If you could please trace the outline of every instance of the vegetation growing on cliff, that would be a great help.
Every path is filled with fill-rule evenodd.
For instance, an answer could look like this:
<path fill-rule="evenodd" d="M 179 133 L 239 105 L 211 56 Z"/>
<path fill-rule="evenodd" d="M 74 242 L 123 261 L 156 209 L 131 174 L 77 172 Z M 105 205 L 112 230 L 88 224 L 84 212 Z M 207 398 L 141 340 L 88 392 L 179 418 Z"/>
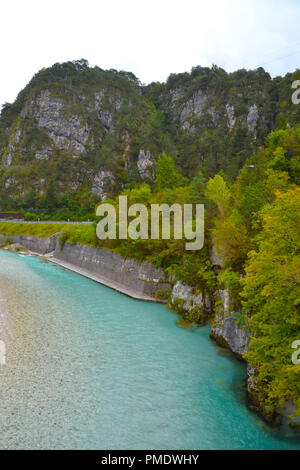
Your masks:
<path fill-rule="evenodd" d="M 234 183 L 229 186 L 219 174 L 207 183 L 207 195 L 216 205 L 216 214 L 213 224 L 212 235 L 222 261 L 222 269 L 218 276 L 221 284 L 229 290 L 234 309 L 240 312 L 240 322 L 248 320 L 251 334 L 250 349 L 245 357 L 256 372 L 255 380 L 259 390 L 258 401 L 268 416 L 272 416 L 279 405 L 288 399 L 293 399 L 300 409 L 300 367 L 292 363 L 292 343 L 300 337 L 300 314 L 299 310 L 300 288 L 300 267 L 299 263 L 300 247 L 300 198 L 299 181 L 300 145 L 300 127 L 296 126 L 289 129 L 274 131 L 267 137 L 266 146 L 248 160 Z"/>
<path fill-rule="evenodd" d="M 84 59 L 52 66 L 37 73 L 12 104 L 6 103 L 2 110 L 0 121 L 0 155 L 1 159 L 0 190 L 0 205 L 3 210 L 25 210 L 43 218 L 50 214 L 57 219 L 91 217 L 95 204 L 104 196 L 114 197 L 126 188 L 132 188 L 144 180 L 153 186 L 151 179 L 141 173 L 137 166 L 141 150 L 149 150 L 154 168 L 158 157 L 165 152 L 174 158 L 176 169 L 191 180 L 200 169 L 206 180 L 223 170 L 228 180 L 232 182 L 248 157 L 259 148 L 270 131 L 299 123 L 299 107 L 292 105 L 290 99 L 291 83 L 300 76 L 298 72 L 273 79 L 261 68 L 254 71 L 240 70 L 230 74 L 218 67 L 194 67 L 190 73 L 171 74 L 165 84 L 155 83 L 144 87 L 131 72 L 93 68 Z M 56 206 L 51 208 L 45 198 L 55 181 Z"/>
<path fill-rule="evenodd" d="M 243 305 L 245 311 L 250 317 L 250 326 L 252 334 L 250 345 L 250 351 L 246 354 L 246 358 L 257 371 L 257 379 L 261 392 L 259 398 L 269 412 L 276 410 L 278 403 L 283 404 L 286 399 L 293 399 L 300 409 L 300 365 L 292 364 L 291 357 L 292 351 L 291 347 L 293 342 L 300 338 L 300 187 L 283 192 L 277 191 L 274 205 L 264 208 L 262 216 L 263 229 L 257 238 L 257 249 L 249 253 L 249 258 L 246 265 L 246 275 L 243 281 L 244 287 L 242 294 L 244 300 Z"/>

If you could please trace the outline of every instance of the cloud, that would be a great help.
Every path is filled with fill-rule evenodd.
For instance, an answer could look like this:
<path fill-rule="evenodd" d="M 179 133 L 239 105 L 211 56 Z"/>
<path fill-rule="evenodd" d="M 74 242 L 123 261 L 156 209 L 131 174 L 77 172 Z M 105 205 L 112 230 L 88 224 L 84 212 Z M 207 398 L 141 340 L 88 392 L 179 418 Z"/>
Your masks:
<path fill-rule="evenodd" d="M 0 103 L 14 100 L 17 94 L 37 71 L 56 62 L 85 58 L 93 65 L 98 65 L 102 68 L 113 68 L 133 71 L 145 83 L 165 80 L 170 73 L 187 71 L 197 65 L 209 66 L 214 63 L 230 71 L 240 68 L 254 68 L 263 64 L 272 75 L 283 74 L 296 68 L 300 58 L 300 48 L 298 29 L 300 6 L 299 2 L 290 0 L 209 0 L 180 0 L 112 0 L 108 1 L 98 0 L 56 0 L 41 2 L 37 0 L 11 0 L 2 5 L 0 38 L 2 62 L 0 88 Z"/>

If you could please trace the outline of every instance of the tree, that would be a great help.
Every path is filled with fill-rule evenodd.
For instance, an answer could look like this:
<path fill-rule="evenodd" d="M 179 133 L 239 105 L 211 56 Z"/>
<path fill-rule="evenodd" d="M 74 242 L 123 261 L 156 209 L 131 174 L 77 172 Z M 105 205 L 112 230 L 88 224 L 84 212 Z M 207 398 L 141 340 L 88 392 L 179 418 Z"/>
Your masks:
<path fill-rule="evenodd" d="M 24 198 L 24 207 L 31 209 L 36 207 L 36 206 L 38 199 L 38 195 L 35 188 L 31 188 Z"/>
<path fill-rule="evenodd" d="M 205 199 L 205 195 L 206 181 L 204 176 L 201 170 L 200 169 L 192 180 L 190 186 L 190 190 L 191 202 L 195 204 L 200 203 L 204 203 Z"/>
<path fill-rule="evenodd" d="M 217 174 L 214 178 L 210 178 L 207 185 L 206 195 L 208 199 L 212 200 L 217 206 L 221 217 L 224 217 L 230 206 L 231 193 L 225 181 L 221 175 Z"/>
<path fill-rule="evenodd" d="M 155 191 L 161 191 L 168 188 L 172 189 L 178 186 L 182 186 L 186 183 L 186 179 L 176 170 L 175 166 L 174 161 L 171 156 L 166 155 L 168 154 L 163 153 L 158 159 L 156 169 L 156 176 L 154 184 L 155 188 Z"/>
<path fill-rule="evenodd" d="M 44 205 L 43 205 L 49 214 L 53 213 L 58 206 L 58 197 L 57 199 L 56 189 L 54 181 L 50 181 L 49 186 L 48 184 L 47 190 L 45 194 Z"/>
<path fill-rule="evenodd" d="M 293 365 L 291 359 L 292 351 L 291 346 L 294 341 L 300 339 L 300 188 L 283 193 L 277 192 L 275 204 L 264 211 L 263 222 L 263 229 L 258 242 L 258 250 L 250 252 L 249 259 L 246 269 L 246 275 L 243 281 L 244 312 L 250 317 L 251 338 L 249 351 L 246 355 L 246 359 L 257 372 L 257 378 L 259 385 L 259 400 L 262 406 L 271 413 L 288 398 L 292 398 L 298 406 L 300 412 L 300 365 Z"/>

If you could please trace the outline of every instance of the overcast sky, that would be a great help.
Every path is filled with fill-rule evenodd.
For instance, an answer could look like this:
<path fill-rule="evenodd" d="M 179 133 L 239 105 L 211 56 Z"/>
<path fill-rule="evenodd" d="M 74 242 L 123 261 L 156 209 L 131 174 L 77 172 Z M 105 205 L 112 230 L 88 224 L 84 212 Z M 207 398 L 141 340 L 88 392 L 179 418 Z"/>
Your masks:
<path fill-rule="evenodd" d="M 37 71 L 54 63 L 83 58 L 87 59 L 92 66 L 96 65 L 105 69 L 113 68 L 131 71 L 144 83 L 155 81 L 164 81 L 170 73 L 188 71 L 195 65 L 209 66 L 216 64 L 230 71 L 242 68 L 256 68 L 261 65 L 273 75 L 283 75 L 300 67 L 300 0 L 110 0 L 11 0 L 1 3 L 0 47 L 1 61 L 0 104 L 13 101 L 18 93 Z"/>

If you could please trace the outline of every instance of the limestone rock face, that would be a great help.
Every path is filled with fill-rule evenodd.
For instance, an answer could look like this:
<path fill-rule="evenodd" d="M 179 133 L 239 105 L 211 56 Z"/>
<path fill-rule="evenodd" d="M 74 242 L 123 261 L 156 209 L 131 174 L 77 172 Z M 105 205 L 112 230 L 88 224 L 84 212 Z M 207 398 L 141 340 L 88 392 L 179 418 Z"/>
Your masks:
<path fill-rule="evenodd" d="M 9 146 L 9 152 L 3 156 L 3 168 L 5 169 L 10 167 L 12 163 L 13 157 L 14 148 L 11 146 Z"/>
<path fill-rule="evenodd" d="M 272 424 L 276 423 L 277 424 L 282 426 L 285 430 L 287 432 L 293 433 L 294 428 L 299 432 L 300 426 L 300 416 L 296 414 L 297 406 L 292 399 L 288 399 L 281 405 L 277 409 L 275 413 L 273 410 L 271 416 L 269 413 L 268 406 L 265 407 L 261 405 L 260 400 L 260 387 L 257 381 L 256 373 L 255 369 L 248 365 L 247 370 L 247 385 L 248 391 L 252 401 L 260 410 L 264 416 L 266 420 Z"/>
<path fill-rule="evenodd" d="M 221 305 L 216 308 L 216 312 L 212 324 L 211 336 L 219 343 L 230 348 L 229 349 L 238 356 L 242 356 L 248 350 L 249 336 L 249 331 L 241 325 L 237 323 L 236 312 L 232 311 L 230 295 L 227 289 L 219 289 L 215 293 L 215 300 L 219 299 L 221 301 Z M 213 243 L 211 248 L 210 259 L 213 271 L 216 275 L 224 265 L 224 260 L 222 254 L 217 251 L 215 243 Z"/>
<path fill-rule="evenodd" d="M 287 426 L 287 425 L 293 428 L 298 431 L 299 431 L 300 427 L 300 415 L 296 415 L 296 411 L 298 408 L 296 404 L 295 404 L 293 400 L 289 399 L 284 404 L 279 407 L 278 412 L 281 419 L 281 422 L 283 426 Z"/>
<path fill-rule="evenodd" d="M 232 105 L 226 104 L 226 110 L 228 123 L 228 127 L 230 131 L 232 131 L 235 125 L 236 121 L 234 106 Z"/>
<path fill-rule="evenodd" d="M 238 324 L 235 312 L 232 312 L 230 308 L 230 297 L 227 289 L 224 290 L 219 290 L 218 293 L 223 305 L 218 311 L 213 321 L 211 335 L 220 344 L 228 346 L 236 355 L 241 356 L 248 351 L 249 333 L 248 329 Z"/>
<path fill-rule="evenodd" d="M 7 179 L 5 183 L 5 189 L 9 189 L 10 186 L 16 184 L 16 182 L 15 178 L 11 177 Z"/>
<path fill-rule="evenodd" d="M 247 370 L 247 382 L 248 390 L 251 394 L 255 394 L 259 392 L 259 389 L 256 383 L 255 373 L 255 369 L 248 365 Z"/>
<path fill-rule="evenodd" d="M 194 292 L 192 287 L 182 283 L 181 281 L 177 281 L 172 290 L 170 302 L 170 306 L 176 309 L 181 311 L 181 313 L 194 313 L 198 312 L 205 315 L 208 314 L 211 308 L 210 300 L 208 296 L 204 295 L 200 292 L 196 293 Z"/>
<path fill-rule="evenodd" d="M 40 71 L 19 95 L 15 103 L 4 106 L 0 119 L 0 146 L 1 186 L 9 185 L 8 195 L 13 198 L 34 188 L 40 196 L 46 191 L 48 181 L 54 179 L 61 193 L 67 193 L 75 188 L 87 188 L 96 192 L 100 191 L 101 176 L 94 180 L 99 171 L 112 171 L 119 191 L 130 181 L 134 183 L 153 178 L 154 163 L 159 155 L 165 152 L 175 157 L 178 168 L 186 174 L 190 174 L 190 161 L 193 168 L 205 168 L 209 171 L 220 166 L 226 172 L 236 172 L 240 169 L 231 164 L 232 157 L 238 153 L 242 159 L 236 165 L 241 166 L 246 158 L 263 144 L 263 140 L 276 121 L 276 114 L 271 115 L 269 107 L 272 78 L 261 70 L 253 72 L 239 71 L 230 75 L 220 68 L 196 67 L 189 73 L 171 74 L 166 83 L 143 85 L 131 73 L 114 70 L 104 71 L 98 67 L 89 67 L 85 60 L 62 63 Z M 240 134 L 244 135 L 246 129 L 250 139 L 237 138 Z M 279 109 L 279 101 L 274 108 Z M 253 74 L 258 77 L 253 81 Z"/>
<path fill-rule="evenodd" d="M 113 111 L 118 112 L 122 105 L 122 98 L 120 95 L 114 96 L 110 96 L 107 90 L 104 89 L 94 94 L 95 100 L 94 109 L 97 113 L 99 119 L 106 129 L 108 131 L 113 131 L 114 127 L 114 115 Z"/>
<path fill-rule="evenodd" d="M 87 124 L 81 122 L 77 115 L 73 115 L 67 118 L 65 114 L 64 102 L 62 98 L 53 97 L 48 90 L 43 90 L 37 98 L 28 103 L 22 113 L 23 118 L 29 117 L 34 117 L 37 121 L 39 128 L 45 130 L 55 146 L 60 149 L 72 153 L 76 156 L 85 152 L 85 146 L 88 140 L 90 132 Z M 46 149 L 38 153 L 36 158 L 43 159 L 48 158 L 50 151 L 49 146 Z"/>
<path fill-rule="evenodd" d="M 151 159 L 151 155 L 150 151 L 145 152 L 141 148 L 138 158 L 137 166 L 140 175 L 143 180 L 148 179 L 153 179 L 154 173 L 153 162 Z"/>
<path fill-rule="evenodd" d="M 182 96 L 182 92 L 181 88 L 170 89 L 170 98 L 171 98 L 170 102 L 170 106 L 174 108 L 176 105 L 178 101 Z"/>
<path fill-rule="evenodd" d="M 11 141 L 8 146 L 8 152 L 4 155 L 3 162 L 3 167 L 6 168 L 10 167 L 12 163 L 13 159 L 13 155 L 15 151 L 16 151 L 22 135 L 22 130 L 21 128 L 17 128 L 15 133 L 12 138 Z"/>
<path fill-rule="evenodd" d="M 100 196 L 102 201 L 106 199 L 107 188 L 108 188 L 110 184 L 114 181 L 114 177 L 112 173 L 110 171 L 106 171 L 102 170 L 95 176 L 93 181 L 92 192 L 97 195 Z"/>
<path fill-rule="evenodd" d="M 257 105 L 255 104 L 249 108 L 249 110 L 247 118 L 247 125 L 249 133 L 255 138 L 256 138 L 257 132 L 256 128 L 258 121 L 259 116 L 258 109 Z"/>
<path fill-rule="evenodd" d="M 212 122 L 214 126 L 217 126 L 219 121 L 220 117 L 219 113 L 214 106 L 212 106 L 208 108 L 208 111 L 207 111 L 211 118 Z"/>
<path fill-rule="evenodd" d="M 145 151 L 140 154 L 138 168 L 142 179 L 149 179 L 153 177 L 154 159 L 165 150 L 164 146 L 166 130 L 160 131 L 158 122 L 158 136 L 155 140 L 150 132 L 152 124 L 158 116 L 158 110 L 143 94 L 143 88 L 133 74 L 113 70 L 105 71 L 98 67 L 92 68 L 82 62 L 59 63 L 48 69 L 44 69 L 35 75 L 13 104 L 7 104 L 5 112 L 0 117 L 0 162 L 1 176 L 0 186 L 7 189 L 8 197 L 25 196 L 33 187 L 39 197 L 45 193 L 50 181 L 55 180 L 55 190 L 61 195 L 84 191 L 91 191 L 104 199 L 115 181 L 119 192 L 127 184 L 129 177 L 136 165 L 140 149 L 136 143 L 142 140 Z M 134 171 L 135 183 L 141 181 Z"/>
<path fill-rule="evenodd" d="M 35 155 L 35 159 L 40 160 L 48 160 L 51 155 L 52 150 L 51 147 L 46 147 L 44 148 L 36 151 L 34 157 Z"/>
<path fill-rule="evenodd" d="M 205 107 L 207 100 L 207 94 L 201 89 L 199 89 L 193 96 L 193 100 L 194 112 L 197 117 L 199 117 L 202 113 Z"/>
<path fill-rule="evenodd" d="M 185 130 L 193 133 L 195 129 L 191 122 L 189 121 L 195 117 L 198 118 L 203 114 L 205 107 L 207 103 L 207 94 L 202 90 L 200 89 L 194 93 L 191 98 L 186 101 L 181 107 L 180 114 L 180 118 L 181 127 Z M 178 91 L 177 94 L 178 96 Z"/>

